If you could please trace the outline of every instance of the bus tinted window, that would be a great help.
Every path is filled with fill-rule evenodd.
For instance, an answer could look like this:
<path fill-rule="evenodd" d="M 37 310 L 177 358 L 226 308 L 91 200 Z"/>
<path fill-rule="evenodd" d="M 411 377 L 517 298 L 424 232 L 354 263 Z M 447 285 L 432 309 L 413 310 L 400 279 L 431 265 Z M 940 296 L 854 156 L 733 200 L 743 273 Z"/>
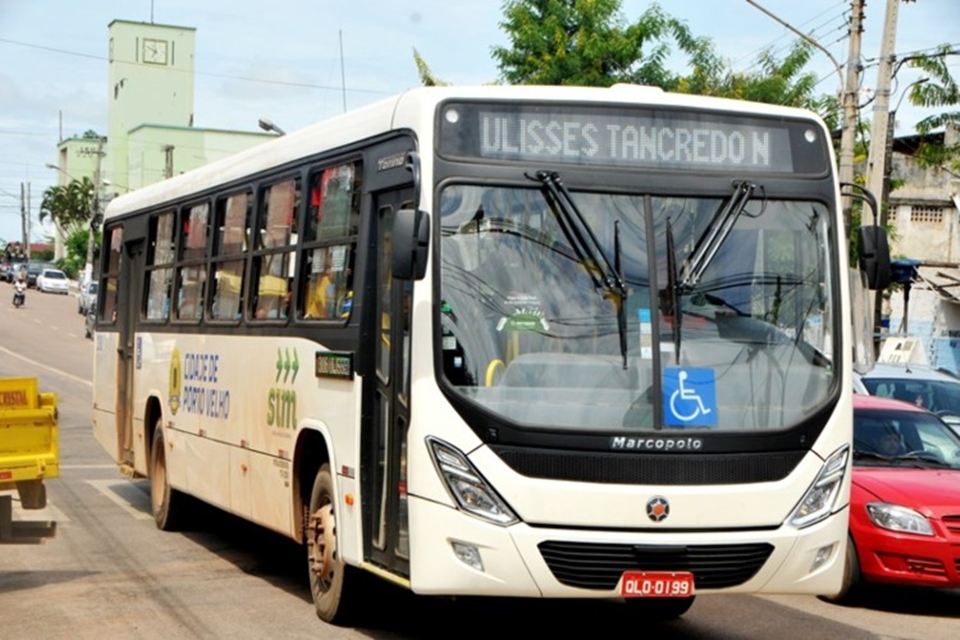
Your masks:
<path fill-rule="evenodd" d="M 291 285 L 296 262 L 293 246 L 297 242 L 296 212 L 300 199 L 300 180 L 290 179 L 271 185 L 263 190 L 260 202 L 258 251 L 253 260 L 252 275 L 255 291 L 252 307 L 253 318 L 260 320 L 287 319 L 292 293 Z"/>
<path fill-rule="evenodd" d="M 107 247 L 105 260 L 106 272 L 102 279 L 104 289 L 102 311 L 100 317 L 101 322 L 115 323 L 116 319 L 118 300 L 118 282 L 120 271 L 120 261 L 122 248 L 123 230 L 121 225 L 117 225 L 104 231 Z"/>
<path fill-rule="evenodd" d="M 353 268 L 360 215 L 360 163 L 343 163 L 312 173 L 310 180 L 311 187 L 306 219 L 303 258 L 303 271 L 300 283 L 300 306 L 298 316 L 303 319 L 314 320 L 348 319 L 352 308 Z"/>
<path fill-rule="evenodd" d="M 169 312 L 175 253 L 175 212 L 172 210 L 155 216 L 151 221 L 150 229 L 146 292 L 146 319 L 161 321 L 168 318 Z"/>
<path fill-rule="evenodd" d="M 239 321 L 242 313 L 242 299 L 244 288 L 244 254 L 247 248 L 250 231 L 249 193 L 239 193 L 220 199 L 217 204 L 215 226 L 216 237 L 212 273 L 210 300 L 210 317 L 215 320 Z"/>
<path fill-rule="evenodd" d="M 183 211 L 182 218 L 180 244 L 181 264 L 177 275 L 178 281 L 177 320 L 199 320 L 202 316 L 204 292 L 206 279 L 206 265 L 202 262 L 205 258 L 209 226 L 208 222 L 209 204 L 201 203 Z"/>

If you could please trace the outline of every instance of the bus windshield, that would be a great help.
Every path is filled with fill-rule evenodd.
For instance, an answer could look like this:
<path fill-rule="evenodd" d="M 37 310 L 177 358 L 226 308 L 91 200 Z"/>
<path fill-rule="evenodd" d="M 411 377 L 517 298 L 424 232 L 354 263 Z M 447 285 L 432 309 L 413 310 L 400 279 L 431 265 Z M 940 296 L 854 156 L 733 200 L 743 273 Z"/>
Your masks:
<path fill-rule="evenodd" d="M 832 386 L 835 281 L 828 239 L 835 233 L 824 202 L 768 199 L 761 186 L 735 181 L 728 195 L 702 197 L 598 193 L 573 190 L 568 196 L 578 213 L 573 217 L 535 181 L 529 188 L 451 184 L 440 193 L 440 317 L 443 376 L 448 387 L 521 427 L 588 431 L 686 429 L 694 428 L 730 431 L 787 430 L 828 401 Z M 570 227 L 575 217 L 596 240 L 597 250 L 585 250 Z M 622 278 L 624 289 L 603 285 L 611 278 Z"/>

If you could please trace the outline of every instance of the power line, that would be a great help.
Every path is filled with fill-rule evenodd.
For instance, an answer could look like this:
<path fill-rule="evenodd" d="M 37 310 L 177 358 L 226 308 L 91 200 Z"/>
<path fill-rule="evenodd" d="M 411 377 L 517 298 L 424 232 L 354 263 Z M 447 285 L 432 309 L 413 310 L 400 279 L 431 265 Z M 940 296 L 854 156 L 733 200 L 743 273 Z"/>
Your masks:
<path fill-rule="evenodd" d="M 393 91 L 370 89 L 349 89 L 341 86 L 325 85 L 303 82 L 296 82 L 264 78 L 207 72 L 179 69 L 169 69 L 171 71 L 215 78 L 233 80 L 299 88 L 342 91 L 348 91 L 352 93 L 361 93 L 383 95 L 388 95 L 394 93 Z M 97 55 L 81 53 L 58 48 L 28 43 L 0 37 L 0 43 L 4 43 L 28 48 L 41 50 L 63 55 L 86 58 L 101 61 L 110 61 L 107 57 Z M 136 66 L 144 66 L 145 63 L 119 60 L 114 59 L 114 63 Z"/>

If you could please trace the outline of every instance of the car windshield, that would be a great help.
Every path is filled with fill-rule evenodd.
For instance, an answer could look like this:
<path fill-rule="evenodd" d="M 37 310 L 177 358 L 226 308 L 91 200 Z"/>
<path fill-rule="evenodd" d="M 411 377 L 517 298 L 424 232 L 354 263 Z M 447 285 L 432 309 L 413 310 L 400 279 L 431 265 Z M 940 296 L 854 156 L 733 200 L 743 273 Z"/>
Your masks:
<path fill-rule="evenodd" d="M 88 287 L 87 292 L 92 295 L 97 294 L 98 290 L 98 283 L 96 282 L 92 282 Z"/>
<path fill-rule="evenodd" d="M 701 427 L 730 431 L 786 429 L 817 410 L 826 401 L 833 383 L 833 257 L 826 253 L 832 231 L 827 208 L 816 202 L 750 198 L 747 192 L 712 199 L 556 191 L 535 183 L 529 188 L 463 185 L 448 186 L 441 194 L 440 319 L 443 374 L 450 389 L 518 424 L 548 429 L 636 430 Z"/>
<path fill-rule="evenodd" d="M 918 379 L 914 377 L 894 378 L 866 377 L 861 380 L 871 395 L 892 398 L 920 406 L 940 416 L 960 416 L 960 381 Z"/>
<path fill-rule="evenodd" d="M 899 466 L 934 466 L 940 468 L 960 469 L 960 439 L 941 420 L 926 411 L 901 411 L 885 409 L 854 409 L 854 464 L 860 466 L 894 465 Z"/>
<path fill-rule="evenodd" d="M 65 279 L 66 277 L 64 273 L 59 271 L 44 271 L 43 275 L 45 279 Z"/>

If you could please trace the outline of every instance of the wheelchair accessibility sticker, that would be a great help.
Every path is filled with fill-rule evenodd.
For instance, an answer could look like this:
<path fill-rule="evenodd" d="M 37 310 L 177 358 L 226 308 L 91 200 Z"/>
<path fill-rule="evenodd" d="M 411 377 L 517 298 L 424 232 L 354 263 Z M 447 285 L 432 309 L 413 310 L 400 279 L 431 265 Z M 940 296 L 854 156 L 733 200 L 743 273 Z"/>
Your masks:
<path fill-rule="evenodd" d="M 710 369 L 684 368 L 665 368 L 663 374 L 664 423 L 673 426 L 717 426 L 716 384 L 714 371 Z"/>

